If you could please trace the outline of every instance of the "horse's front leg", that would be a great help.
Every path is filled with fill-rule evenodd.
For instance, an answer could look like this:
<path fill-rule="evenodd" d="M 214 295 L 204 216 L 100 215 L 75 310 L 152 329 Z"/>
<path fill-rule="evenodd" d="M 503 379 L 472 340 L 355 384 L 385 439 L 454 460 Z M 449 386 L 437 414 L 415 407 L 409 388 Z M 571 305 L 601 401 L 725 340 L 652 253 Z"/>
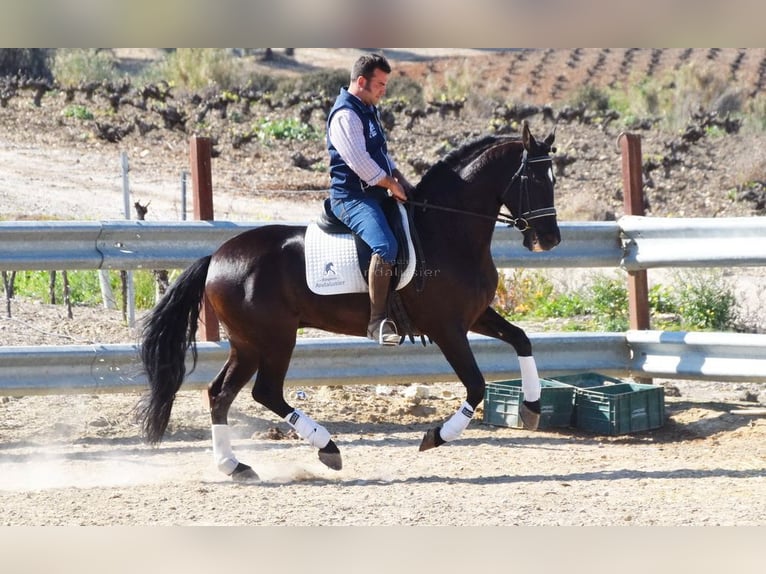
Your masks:
<path fill-rule="evenodd" d="M 531 430 L 536 430 L 538 426 L 540 417 L 540 406 L 541 386 L 535 360 L 533 356 L 531 343 L 525 332 L 519 327 L 508 322 L 489 306 L 471 327 L 472 332 L 496 338 L 512 345 L 518 356 L 522 382 L 522 390 L 524 399 L 519 409 L 519 415 L 525 427 Z"/>
<path fill-rule="evenodd" d="M 432 336 L 433 341 L 437 344 L 467 390 L 466 399 L 455 414 L 440 426 L 428 430 L 425 435 L 419 447 L 420 451 L 431 449 L 458 438 L 469 424 L 477 407 L 483 399 L 485 387 L 485 382 L 469 344 L 465 333 L 455 333 L 451 335 Z"/>

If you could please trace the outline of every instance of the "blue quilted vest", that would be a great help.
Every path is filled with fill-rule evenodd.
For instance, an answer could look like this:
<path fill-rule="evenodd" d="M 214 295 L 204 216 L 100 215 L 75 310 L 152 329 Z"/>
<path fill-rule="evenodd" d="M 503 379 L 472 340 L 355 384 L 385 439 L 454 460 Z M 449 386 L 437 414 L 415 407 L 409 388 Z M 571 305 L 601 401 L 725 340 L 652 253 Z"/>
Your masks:
<path fill-rule="evenodd" d="M 328 116 L 327 125 L 328 129 L 333 116 L 338 110 L 346 108 L 350 109 L 359 116 L 362 121 L 367 151 L 373 159 L 387 174 L 391 175 L 391 170 L 387 158 L 387 146 L 385 136 L 379 122 L 377 110 L 374 106 L 368 106 L 354 96 L 344 87 L 340 92 Z M 330 196 L 337 199 L 354 198 L 360 198 L 371 193 L 386 195 L 386 190 L 379 186 L 369 186 L 345 163 L 338 152 L 330 141 L 328 136 L 327 143 L 330 159 L 330 171 L 331 181 Z"/>

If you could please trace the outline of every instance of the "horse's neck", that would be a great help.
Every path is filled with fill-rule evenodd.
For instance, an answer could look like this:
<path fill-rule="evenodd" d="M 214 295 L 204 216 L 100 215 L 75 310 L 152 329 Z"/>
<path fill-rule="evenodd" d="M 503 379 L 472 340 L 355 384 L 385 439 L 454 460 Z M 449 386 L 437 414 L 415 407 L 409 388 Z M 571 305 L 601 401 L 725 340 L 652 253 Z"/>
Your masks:
<path fill-rule="evenodd" d="M 485 259 L 489 254 L 498 208 L 494 210 L 466 201 L 466 192 L 459 193 L 454 189 L 438 194 L 436 189 L 418 199 L 433 207 L 416 208 L 415 217 L 416 227 L 426 250 L 446 252 L 447 257 L 459 253 L 464 255 L 464 265 L 471 265 Z M 445 207 L 453 211 L 445 211 L 438 208 Z"/>
<path fill-rule="evenodd" d="M 452 249 L 467 253 L 478 260 L 484 260 L 489 254 L 492 236 L 501 205 L 499 199 L 518 166 L 521 154 L 515 139 L 504 146 L 472 155 L 475 159 L 463 166 L 444 163 L 436 166 L 419 187 L 416 200 L 434 206 L 443 206 L 459 212 L 446 212 L 428 208 L 420 215 L 424 232 L 438 237 L 440 245 L 449 245 Z"/>

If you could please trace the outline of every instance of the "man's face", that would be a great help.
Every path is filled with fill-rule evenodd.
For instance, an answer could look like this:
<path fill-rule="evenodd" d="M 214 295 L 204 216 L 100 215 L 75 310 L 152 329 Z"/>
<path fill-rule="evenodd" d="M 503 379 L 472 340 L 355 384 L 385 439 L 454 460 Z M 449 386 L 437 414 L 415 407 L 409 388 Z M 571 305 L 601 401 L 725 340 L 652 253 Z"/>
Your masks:
<path fill-rule="evenodd" d="M 379 69 L 375 69 L 372 76 L 369 80 L 361 76 L 357 80 L 359 91 L 359 97 L 366 105 L 377 105 L 386 92 L 386 87 L 388 80 L 389 74 L 386 73 Z"/>

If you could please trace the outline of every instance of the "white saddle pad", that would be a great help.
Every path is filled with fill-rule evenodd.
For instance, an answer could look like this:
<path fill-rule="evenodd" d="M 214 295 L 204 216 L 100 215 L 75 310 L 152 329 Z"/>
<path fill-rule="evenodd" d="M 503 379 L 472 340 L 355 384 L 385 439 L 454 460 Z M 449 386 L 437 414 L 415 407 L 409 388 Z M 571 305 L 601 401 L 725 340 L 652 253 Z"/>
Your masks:
<path fill-rule="evenodd" d="M 368 292 L 368 287 L 360 268 L 354 239 L 351 233 L 345 234 L 328 234 L 321 230 L 316 223 L 312 222 L 308 226 L 305 238 L 306 281 L 311 291 L 320 295 L 327 295 Z M 402 205 L 397 204 L 402 219 L 407 239 L 408 263 L 395 289 L 401 289 L 409 283 L 414 275 L 416 263 L 415 251 L 410 232 L 405 209 Z"/>

